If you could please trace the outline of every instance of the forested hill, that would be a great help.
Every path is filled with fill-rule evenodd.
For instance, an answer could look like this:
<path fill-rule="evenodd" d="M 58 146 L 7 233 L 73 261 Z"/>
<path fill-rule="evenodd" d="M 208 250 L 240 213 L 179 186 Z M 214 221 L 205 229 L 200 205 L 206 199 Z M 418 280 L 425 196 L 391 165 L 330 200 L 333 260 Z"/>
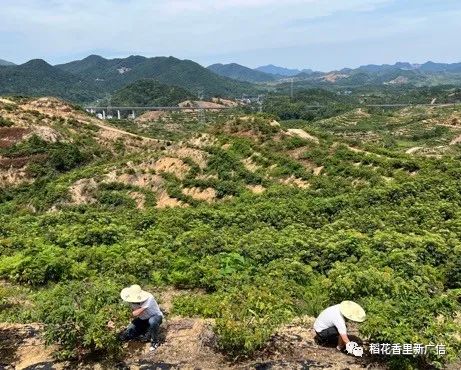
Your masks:
<path fill-rule="evenodd" d="M 162 83 L 181 87 L 197 94 L 198 91 L 203 91 L 206 96 L 235 96 L 255 90 L 250 84 L 219 76 L 196 63 L 189 60 L 182 60 L 172 57 L 162 57 L 148 58 L 140 56 L 132 56 L 122 59 L 107 59 L 93 55 L 82 60 L 55 66 L 60 69 L 96 83 L 106 91 L 113 91 L 135 81 L 148 78 L 157 80 Z"/>
<path fill-rule="evenodd" d="M 241 81 L 251 82 L 255 83 L 275 81 L 277 79 L 274 75 L 251 69 L 240 65 L 235 63 L 229 64 L 214 64 L 207 67 L 210 70 L 219 75 Z"/>
<path fill-rule="evenodd" d="M 9 95 L 40 96 L 56 96 L 78 103 L 86 103 L 110 97 L 113 92 L 141 79 L 154 79 L 163 84 L 181 87 L 196 95 L 202 94 L 207 98 L 216 96 L 227 97 L 240 96 L 245 93 L 251 94 L 258 90 L 252 84 L 239 81 L 217 75 L 196 63 L 188 60 L 181 60 L 171 57 L 146 58 L 141 56 L 132 56 L 127 58 L 110 60 L 94 55 L 81 60 L 61 65 L 53 66 L 42 60 L 32 60 L 24 64 L 16 66 L 0 66 L 0 94 Z"/>
<path fill-rule="evenodd" d="M 35 59 L 21 65 L 13 66 L 0 66 L 0 94 L 9 95 L 42 96 L 58 96 L 76 102 L 89 102 L 102 95 L 103 91 L 96 84 L 75 75 L 59 69 L 40 59 Z"/>
<path fill-rule="evenodd" d="M 144 79 L 135 82 L 115 92 L 111 97 L 110 103 L 114 106 L 173 106 L 177 105 L 181 102 L 188 100 L 195 99 L 196 95 L 180 87 L 173 86 L 162 84 L 155 80 Z"/>

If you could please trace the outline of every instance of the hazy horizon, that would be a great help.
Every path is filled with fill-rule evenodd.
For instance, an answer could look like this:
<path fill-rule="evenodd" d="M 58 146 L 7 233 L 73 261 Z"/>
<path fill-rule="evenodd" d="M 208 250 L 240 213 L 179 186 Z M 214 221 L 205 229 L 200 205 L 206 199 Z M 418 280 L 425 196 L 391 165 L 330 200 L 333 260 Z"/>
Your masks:
<path fill-rule="evenodd" d="M 353 0 L 347 1 L 287 0 L 282 3 L 274 0 L 231 0 L 219 3 L 208 0 L 159 0 L 154 3 L 147 0 L 102 0 L 97 2 L 86 0 L 2 0 L 2 11 L 0 15 L 0 58 L 19 64 L 35 58 L 43 59 L 52 64 L 64 63 L 94 54 L 109 58 L 139 55 L 151 57 L 164 55 L 193 60 L 205 66 L 216 63 L 236 63 L 253 68 L 269 64 L 290 68 L 328 71 L 370 64 L 393 64 L 398 61 L 414 63 L 434 62 L 453 63 L 461 61 L 461 53 L 456 46 L 461 27 L 458 20 L 461 15 L 461 4 L 453 0 L 439 2 L 424 0 Z"/>
<path fill-rule="evenodd" d="M 333 70 L 321 69 L 314 69 L 307 66 L 290 66 L 275 64 L 270 61 L 256 65 L 245 65 L 236 61 L 230 61 L 225 63 L 220 61 L 214 63 L 206 64 L 200 63 L 199 61 L 188 58 L 179 58 L 180 59 L 188 59 L 198 63 L 204 67 L 214 64 L 226 64 L 235 63 L 253 69 L 269 65 L 290 69 L 296 69 L 300 70 L 307 69 L 312 69 L 321 72 L 328 72 Z M 405 63 L 409 63 L 414 65 L 423 64 L 429 62 L 448 64 L 457 63 L 461 63 L 461 61 L 455 60 L 451 61 L 429 60 L 418 62 L 403 60 L 398 60 L 390 63 L 374 63 L 360 64 L 352 66 L 345 66 L 335 69 L 334 70 L 339 70 L 345 68 L 349 68 L 353 69 L 371 64 L 380 65 L 393 65 L 400 62 Z M 52 65 L 56 65 L 68 63 L 73 61 L 85 59 L 87 56 L 96 55 L 108 59 L 123 59 L 132 56 L 142 56 L 147 58 L 158 57 L 170 57 L 167 55 L 156 55 L 150 56 L 139 54 L 130 54 L 114 56 L 108 56 L 92 53 L 75 59 L 64 60 L 57 63 L 53 63 L 45 59 L 46 62 Z M 0 57 L 0 59 L 18 64 L 23 64 L 35 59 L 43 59 L 41 58 L 32 58 L 19 63 L 18 63 L 6 58 Z M 177 56 L 171 55 L 173 57 L 178 58 Z"/>

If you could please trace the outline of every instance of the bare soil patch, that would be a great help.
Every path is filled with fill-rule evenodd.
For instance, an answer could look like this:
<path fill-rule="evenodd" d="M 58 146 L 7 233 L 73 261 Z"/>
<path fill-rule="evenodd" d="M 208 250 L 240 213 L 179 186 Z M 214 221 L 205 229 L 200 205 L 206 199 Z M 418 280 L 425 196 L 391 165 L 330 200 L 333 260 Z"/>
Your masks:
<path fill-rule="evenodd" d="M 166 191 L 162 191 L 158 194 L 157 199 L 156 209 L 157 208 L 164 208 L 183 207 L 187 207 L 188 205 L 179 200 L 175 198 L 170 197 Z"/>
<path fill-rule="evenodd" d="M 315 143 L 319 143 L 319 139 L 309 134 L 305 131 L 301 129 L 289 129 L 288 128 L 287 133 L 289 136 L 297 136 L 303 139 L 309 140 L 315 142 Z"/>
<path fill-rule="evenodd" d="M 201 189 L 196 187 L 192 188 L 186 188 L 182 189 L 182 193 L 191 197 L 196 200 L 202 201 L 211 202 L 216 198 L 216 190 L 212 188 Z"/>
<path fill-rule="evenodd" d="M 288 178 L 279 181 L 282 183 L 282 184 L 294 186 L 305 189 L 310 187 L 310 184 L 304 180 L 300 178 L 297 178 L 293 175 Z"/>
<path fill-rule="evenodd" d="M 199 148 L 203 148 L 214 145 L 216 142 L 216 138 L 211 135 L 206 133 L 203 133 L 198 136 L 190 139 L 189 139 L 187 143 L 195 147 Z"/>
<path fill-rule="evenodd" d="M 157 121 L 166 116 L 167 114 L 166 112 L 160 111 L 149 111 L 144 113 L 135 119 L 135 122 L 139 123 L 143 123 Z"/>
<path fill-rule="evenodd" d="M 69 189 L 69 191 L 71 198 L 71 202 L 78 205 L 81 204 L 92 204 L 97 200 L 93 196 L 94 192 L 97 187 L 97 182 L 93 179 L 80 179 L 73 184 Z"/>
<path fill-rule="evenodd" d="M 349 76 L 345 74 L 335 73 L 331 73 L 324 76 L 320 77 L 321 80 L 333 83 L 335 83 L 337 80 L 342 79 L 349 77 Z"/>
<path fill-rule="evenodd" d="M 107 174 L 106 174 L 104 182 L 119 182 L 128 185 L 133 185 L 152 190 L 153 192 L 163 189 L 164 181 L 162 177 L 158 175 L 149 173 L 126 173 L 118 174 L 117 171 L 113 171 Z"/>
<path fill-rule="evenodd" d="M 53 143 L 58 141 L 59 140 L 63 141 L 61 136 L 57 131 L 50 127 L 46 126 L 34 125 L 32 129 L 32 131 L 25 139 L 33 135 L 36 135 L 42 139 L 42 140 Z"/>
<path fill-rule="evenodd" d="M 156 172 L 165 172 L 170 173 L 176 176 L 177 178 L 182 179 L 186 176 L 190 169 L 190 167 L 179 158 L 169 157 L 162 157 L 155 163 L 154 168 Z"/>
<path fill-rule="evenodd" d="M 30 129 L 18 127 L 0 127 L 0 148 L 9 148 L 24 139 L 31 131 Z"/>
<path fill-rule="evenodd" d="M 183 146 L 183 147 L 174 148 L 168 151 L 168 153 L 183 159 L 189 158 L 196 163 L 199 167 L 203 169 L 207 167 L 208 155 L 205 151 L 198 149 Z"/>
<path fill-rule="evenodd" d="M 128 193 L 128 194 L 136 203 L 137 210 L 138 209 L 144 209 L 146 200 L 144 194 L 139 192 L 133 191 L 131 192 Z"/>
<path fill-rule="evenodd" d="M 450 145 L 455 145 L 461 143 L 461 135 L 459 135 L 450 142 Z"/>
<path fill-rule="evenodd" d="M 255 163 L 251 158 L 247 158 L 241 161 L 246 169 L 251 172 L 256 172 L 259 168 L 260 170 L 260 166 Z"/>
<path fill-rule="evenodd" d="M 0 369 L 15 370 L 26 369 L 35 365 L 44 364 L 52 365 L 54 361 L 52 356 L 55 346 L 46 347 L 41 336 L 42 327 L 38 324 L 14 324 L 0 323 Z"/>
<path fill-rule="evenodd" d="M 185 108 L 191 107 L 192 108 L 203 108 L 207 109 L 220 108 L 226 107 L 225 105 L 214 102 L 204 101 L 192 101 L 188 100 L 180 103 L 179 104 L 180 107 Z"/>
<path fill-rule="evenodd" d="M 422 149 L 424 148 L 422 147 L 418 146 L 420 147 L 413 147 L 405 151 L 406 154 L 413 154 L 421 150 Z"/>
<path fill-rule="evenodd" d="M 261 185 L 249 185 L 245 186 L 253 193 L 256 194 L 260 194 L 262 193 L 267 189 Z"/>

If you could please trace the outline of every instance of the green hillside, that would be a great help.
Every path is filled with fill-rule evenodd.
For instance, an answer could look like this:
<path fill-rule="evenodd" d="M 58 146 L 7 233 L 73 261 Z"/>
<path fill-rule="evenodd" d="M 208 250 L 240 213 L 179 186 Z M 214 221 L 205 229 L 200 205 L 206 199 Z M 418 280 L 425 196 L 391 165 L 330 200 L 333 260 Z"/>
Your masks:
<path fill-rule="evenodd" d="M 186 100 L 195 98 L 194 94 L 182 88 L 168 85 L 162 84 L 154 80 L 139 80 L 115 92 L 111 97 L 110 103 L 114 106 L 174 106 Z"/>
<path fill-rule="evenodd" d="M 188 60 L 182 60 L 172 57 L 164 57 L 148 58 L 137 56 L 133 56 L 123 59 L 115 59 L 109 60 L 96 56 L 91 56 L 82 60 L 56 66 L 62 70 L 95 82 L 106 91 L 113 91 L 141 79 L 154 79 L 165 84 L 181 87 L 195 93 L 202 90 L 207 97 L 214 96 L 235 96 L 254 91 L 252 85 L 219 76 L 196 63 Z"/>
<path fill-rule="evenodd" d="M 181 328 L 191 327 L 207 317 L 214 339 L 208 350 L 239 363 L 249 356 L 271 358 L 272 334 L 285 327 L 307 332 L 309 327 L 297 326 L 295 318 L 312 318 L 328 305 L 352 299 L 364 306 L 369 319 L 358 328 L 367 343 L 439 343 L 447 345 L 447 355 L 404 356 L 379 359 L 380 364 L 398 369 L 438 367 L 457 360 L 460 349 L 461 230 L 460 163 L 461 112 L 459 107 L 422 107 L 391 110 L 352 109 L 320 119 L 276 121 L 268 114 L 248 115 L 236 112 L 226 119 L 208 116 L 209 125 L 190 132 L 190 123 L 182 123 L 173 116 L 165 117 L 164 126 L 186 133 L 178 140 L 158 141 L 135 134 L 144 130 L 147 122 L 132 122 L 132 134 L 117 129 L 57 100 L 0 100 L 0 183 L 0 277 L 5 283 L 0 289 L 0 321 L 43 322 L 47 340 L 58 344 L 60 356 L 76 359 L 122 358 L 128 354 L 107 327 L 108 317 L 121 329 L 127 320 L 127 309 L 119 301 L 119 289 L 135 281 L 162 297 L 170 297 L 169 323 L 179 316 L 188 320 Z M 377 359 L 345 357 L 353 365 L 367 366 Z M 318 90 L 310 95 L 333 100 L 333 96 Z M 176 330 L 172 323 L 167 330 Z"/>
<path fill-rule="evenodd" d="M 207 67 L 211 71 L 221 76 L 228 77 L 236 80 L 257 83 L 274 81 L 277 79 L 274 75 L 251 69 L 240 65 L 235 63 L 229 64 L 214 64 Z"/>
<path fill-rule="evenodd" d="M 103 94 L 101 89 L 96 85 L 77 76 L 66 72 L 54 67 L 42 60 L 36 59 L 21 65 L 15 66 L 6 66 L 0 67 L 0 94 L 7 95 L 40 96 L 56 96 L 76 102 L 90 102 Z"/>

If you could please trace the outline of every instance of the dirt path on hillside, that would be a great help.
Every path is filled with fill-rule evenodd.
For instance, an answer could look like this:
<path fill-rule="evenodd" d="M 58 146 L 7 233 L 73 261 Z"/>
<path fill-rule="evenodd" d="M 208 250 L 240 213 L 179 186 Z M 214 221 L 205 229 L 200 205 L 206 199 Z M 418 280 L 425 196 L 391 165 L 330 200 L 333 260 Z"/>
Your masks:
<path fill-rule="evenodd" d="M 119 364 L 106 363 L 103 358 L 90 362 L 76 364 L 56 361 L 52 354 L 55 348 L 45 346 L 42 336 L 42 327 L 38 324 L 0 324 L 0 370 L 46 369 L 57 369 L 72 368 L 98 370 L 105 368 L 114 368 L 135 370 L 162 369 L 227 369 L 231 370 L 244 369 L 320 369 L 339 370 L 345 369 L 356 370 L 363 369 L 386 370 L 383 366 L 375 363 L 369 358 L 358 358 L 349 356 L 339 352 L 334 348 L 319 347 L 314 340 L 315 333 L 312 328 L 314 319 L 310 317 L 298 318 L 291 323 L 282 327 L 273 335 L 264 348 L 251 358 L 235 362 L 225 356 L 217 350 L 217 338 L 213 331 L 214 322 L 210 319 L 190 318 L 168 315 L 171 311 L 173 298 L 184 293 L 169 289 L 157 295 L 160 299 L 162 309 L 167 315 L 161 329 L 161 346 L 154 352 L 149 351 L 150 344 L 146 341 L 135 341 L 124 344 L 125 359 Z"/>
<path fill-rule="evenodd" d="M 356 370 L 363 369 L 386 370 L 384 366 L 373 362 L 368 358 L 357 358 L 339 352 L 334 348 L 319 347 L 314 341 L 314 334 L 312 329 L 297 322 L 283 327 L 273 336 L 263 350 L 250 359 L 234 362 L 216 350 L 216 337 L 213 331 L 213 321 L 194 318 L 170 317 L 162 327 L 163 342 L 155 352 L 148 351 L 150 344 L 146 341 L 134 341 L 125 345 L 124 351 L 126 355 L 124 361 L 117 364 L 104 362 L 104 358 L 91 362 L 75 364 L 57 361 L 52 357 L 53 348 L 44 346 L 40 325 L 0 324 L 0 369 L 9 370 L 34 369 L 62 369 L 72 367 L 82 369 L 121 368 L 133 370 L 160 369 L 256 369 L 325 369 L 336 370 L 345 369 Z"/>
<path fill-rule="evenodd" d="M 451 141 L 450 144 L 451 145 L 455 145 L 461 143 L 461 135 L 459 136 L 458 136 Z"/>
<path fill-rule="evenodd" d="M 108 125 L 93 121 L 92 123 L 102 129 L 116 133 L 123 135 L 132 137 L 144 140 L 145 141 L 149 141 L 157 143 L 160 143 L 165 142 L 164 140 L 151 138 L 143 136 L 119 129 Z"/>

